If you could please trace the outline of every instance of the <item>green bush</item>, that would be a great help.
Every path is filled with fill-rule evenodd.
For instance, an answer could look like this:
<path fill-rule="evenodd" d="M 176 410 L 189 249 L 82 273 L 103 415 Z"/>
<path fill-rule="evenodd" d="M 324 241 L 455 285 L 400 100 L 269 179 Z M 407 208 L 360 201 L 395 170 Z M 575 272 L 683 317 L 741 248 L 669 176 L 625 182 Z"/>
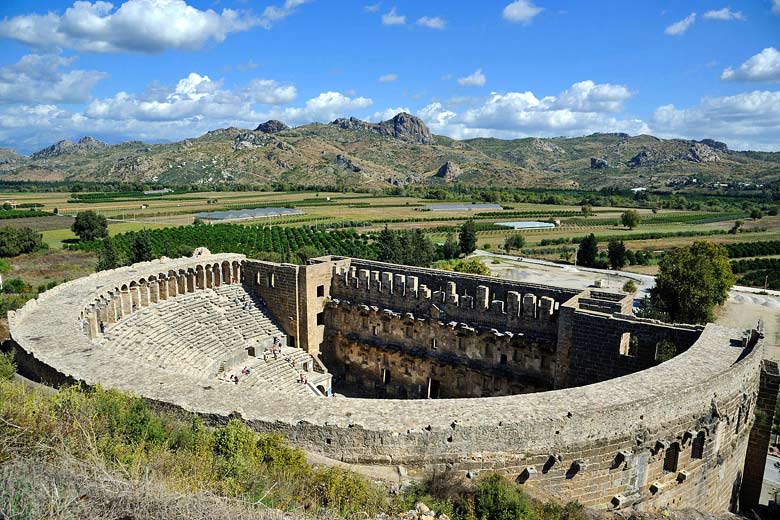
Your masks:
<path fill-rule="evenodd" d="M 475 512 L 478 520 L 520 520 L 536 518 L 531 503 L 522 490 L 515 484 L 511 483 L 498 474 L 491 474 L 478 484 L 475 499 Z"/>
<path fill-rule="evenodd" d="M 677 355 L 677 348 L 675 344 L 669 340 L 664 339 L 660 341 L 656 344 L 656 350 L 655 359 L 660 362 L 664 362 L 671 359 Z"/>
<path fill-rule="evenodd" d="M 637 289 L 636 283 L 632 280 L 628 280 L 623 286 L 622 288 L 623 292 L 631 294 L 636 293 Z"/>
<path fill-rule="evenodd" d="M 7 294 L 24 294 L 31 293 L 32 289 L 31 285 L 24 281 L 18 278 L 11 278 L 3 281 L 3 292 Z"/>
<path fill-rule="evenodd" d="M 6 353 L 0 353 L 0 380 L 7 380 L 12 378 L 16 370 L 16 367 L 14 363 L 14 355 L 13 351 Z"/>

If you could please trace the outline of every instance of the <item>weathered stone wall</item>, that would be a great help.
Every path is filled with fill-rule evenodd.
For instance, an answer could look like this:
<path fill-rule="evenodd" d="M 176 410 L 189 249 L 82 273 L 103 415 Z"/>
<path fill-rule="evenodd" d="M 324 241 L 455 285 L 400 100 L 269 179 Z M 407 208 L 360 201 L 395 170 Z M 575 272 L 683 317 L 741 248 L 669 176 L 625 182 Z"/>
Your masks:
<path fill-rule="evenodd" d="M 278 264 L 271 262 L 251 260 L 244 263 L 244 280 L 249 289 L 263 300 L 281 328 L 287 334 L 289 346 L 298 346 L 300 334 L 299 326 L 300 324 L 298 271 L 300 266 L 292 264 Z"/>
<path fill-rule="evenodd" d="M 694 343 L 704 328 L 700 326 L 671 325 L 649 320 L 641 320 L 632 316 L 619 314 L 607 315 L 579 310 L 575 310 L 562 326 L 570 331 L 568 358 L 567 363 L 561 355 L 557 363 L 566 364 L 568 376 L 565 382 L 559 380 L 559 386 L 580 386 L 619 377 L 654 366 L 660 362 L 657 358 L 656 346 L 663 340 L 671 341 L 675 346 L 678 353 L 684 352 Z"/>
<path fill-rule="evenodd" d="M 323 353 L 325 363 L 336 377 L 353 387 L 360 386 L 370 395 L 381 397 L 423 398 L 478 397 L 532 392 L 550 389 L 554 371 L 554 341 L 549 338 L 474 328 L 463 323 L 441 321 L 353 304 L 335 299 L 326 309 L 327 339 Z"/>

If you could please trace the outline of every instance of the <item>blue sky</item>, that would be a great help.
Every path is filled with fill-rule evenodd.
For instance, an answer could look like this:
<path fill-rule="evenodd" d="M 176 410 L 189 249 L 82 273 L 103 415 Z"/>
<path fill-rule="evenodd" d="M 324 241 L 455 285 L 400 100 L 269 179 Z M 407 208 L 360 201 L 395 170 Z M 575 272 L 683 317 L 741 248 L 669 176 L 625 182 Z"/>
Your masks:
<path fill-rule="evenodd" d="M 112 142 L 135 139 L 157 142 L 197 136 L 208 130 L 226 126 L 252 127 L 270 117 L 295 125 L 352 115 L 375 122 L 403 109 L 422 117 L 434 132 L 458 138 L 580 135 L 597 132 L 651 133 L 662 137 L 716 138 L 738 149 L 780 150 L 780 0 L 663 2 L 637 1 L 570 2 L 537 0 L 467 2 L 419 1 L 276 0 L 256 1 L 136 0 L 96 2 L 5 0 L 0 7 L 0 144 L 28 153 L 60 139 L 92 135 Z"/>

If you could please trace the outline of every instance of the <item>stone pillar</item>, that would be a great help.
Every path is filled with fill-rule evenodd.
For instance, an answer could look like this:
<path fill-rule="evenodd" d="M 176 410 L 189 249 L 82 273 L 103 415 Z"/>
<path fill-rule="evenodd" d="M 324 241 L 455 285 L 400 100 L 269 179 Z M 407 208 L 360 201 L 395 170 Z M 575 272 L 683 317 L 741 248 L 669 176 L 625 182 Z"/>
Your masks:
<path fill-rule="evenodd" d="M 406 276 L 406 293 L 409 294 L 416 295 L 418 290 L 418 276 Z"/>
<path fill-rule="evenodd" d="M 238 283 L 242 283 L 242 267 L 240 263 L 236 263 L 233 274 L 234 278 L 237 282 Z"/>
<path fill-rule="evenodd" d="M 424 285 L 420 285 L 417 291 L 418 299 L 421 300 L 430 300 L 431 298 L 431 291 L 427 286 L 423 284 Z"/>
<path fill-rule="evenodd" d="M 370 288 L 369 279 L 370 281 L 370 271 L 366 269 L 360 269 L 358 273 L 358 287 L 367 290 Z"/>
<path fill-rule="evenodd" d="M 186 274 L 186 282 L 187 292 L 190 293 L 194 292 L 196 284 L 196 274 L 192 270 L 188 270 Z"/>
<path fill-rule="evenodd" d="M 187 279 L 186 272 L 180 271 L 177 276 L 177 294 L 185 294 L 187 291 Z"/>
<path fill-rule="evenodd" d="M 213 286 L 213 274 L 212 269 L 210 265 L 205 266 L 205 287 L 208 288 L 212 288 Z"/>
<path fill-rule="evenodd" d="M 381 272 L 381 292 L 388 295 L 392 294 L 393 286 L 392 277 L 392 273 L 388 272 Z"/>
<path fill-rule="evenodd" d="M 116 301 L 114 295 L 109 295 L 109 300 L 107 301 L 106 312 L 106 323 L 111 324 L 116 323 L 117 319 L 116 316 L 117 312 L 116 305 Z"/>
<path fill-rule="evenodd" d="M 746 454 L 742 484 L 740 491 L 740 511 L 747 512 L 759 504 L 763 481 L 763 477 L 771 434 L 771 428 L 774 418 L 774 413 L 780 388 L 780 370 L 776 362 L 768 360 L 763 360 L 757 402 L 755 408 L 756 418 L 750 432 Z"/>
<path fill-rule="evenodd" d="M 479 310 L 483 310 L 488 308 L 489 300 L 489 287 L 481 285 L 476 288 L 476 297 L 475 308 Z"/>
<path fill-rule="evenodd" d="M 98 313 L 97 308 L 95 304 L 91 304 L 88 312 L 86 316 L 88 325 L 88 333 L 89 337 L 93 339 L 98 337 L 99 333 L 98 318 Z"/>
<path fill-rule="evenodd" d="M 148 283 L 145 282 L 139 285 L 140 299 L 140 306 L 145 307 L 149 306 L 149 294 Z"/>
<path fill-rule="evenodd" d="M 509 291 L 507 294 L 507 314 L 514 316 L 518 316 L 520 312 L 521 302 L 521 296 L 519 292 L 513 291 Z"/>
<path fill-rule="evenodd" d="M 102 322 L 105 325 L 109 323 L 109 308 L 108 303 L 105 299 L 101 299 L 97 309 L 98 309 L 98 323 Z"/>
<path fill-rule="evenodd" d="M 149 282 L 148 287 L 149 285 L 149 300 L 151 304 L 156 304 L 159 300 L 159 282 L 156 280 Z"/>
<path fill-rule="evenodd" d="M 196 270 L 196 288 L 201 290 L 205 288 L 206 287 L 205 282 L 205 270 L 201 268 Z"/>
<path fill-rule="evenodd" d="M 457 293 L 457 288 L 455 282 L 449 281 L 451 282 L 447 282 L 445 292 L 445 303 L 457 305 L 458 304 L 459 296 Z"/>
<path fill-rule="evenodd" d="M 525 294 L 522 299 L 523 305 L 523 316 L 530 318 L 536 318 L 536 307 L 537 299 L 534 294 Z"/>
<path fill-rule="evenodd" d="M 381 287 L 380 280 L 380 271 L 370 271 L 370 290 L 373 291 L 380 292 Z"/>
<path fill-rule="evenodd" d="M 402 274 L 397 274 L 397 273 L 393 275 L 393 293 L 397 295 L 402 296 L 405 294 L 406 276 Z"/>
<path fill-rule="evenodd" d="M 129 289 L 120 290 L 121 300 L 121 318 L 128 316 L 132 313 L 132 298 Z"/>
<path fill-rule="evenodd" d="M 131 311 L 134 312 L 140 308 L 140 291 L 139 286 L 135 285 L 130 287 L 129 292 L 130 290 L 131 302 Z"/>
<path fill-rule="evenodd" d="M 159 287 L 158 292 L 160 301 L 165 301 L 168 297 L 168 287 L 169 285 L 166 278 L 163 277 L 158 280 L 158 285 Z"/>
<path fill-rule="evenodd" d="M 169 274 L 167 279 L 168 283 L 168 297 L 170 298 L 175 297 L 178 293 L 178 274 Z"/>
<path fill-rule="evenodd" d="M 554 312 L 555 300 L 550 297 L 544 296 L 540 298 L 540 318 L 546 319 L 550 319 Z"/>
<path fill-rule="evenodd" d="M 219 287 L 222 283 L 222 276 L 221 269 L 219 265 L 217 265 L 212 268 L 213 278 L 213 286 L 215 287 Z"/>

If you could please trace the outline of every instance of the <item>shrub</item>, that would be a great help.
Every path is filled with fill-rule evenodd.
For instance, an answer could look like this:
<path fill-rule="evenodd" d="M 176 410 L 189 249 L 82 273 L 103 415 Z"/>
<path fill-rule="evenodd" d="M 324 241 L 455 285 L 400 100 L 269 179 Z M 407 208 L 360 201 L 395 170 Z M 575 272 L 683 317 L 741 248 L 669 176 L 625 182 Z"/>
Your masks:
<path fill-rule="evenodd" d="M 636 283 L 632 280 L 628 280 L 623 286 L 622 288 L 623 292 L 628 293 L 634 293 L 638 290 L 637 289 Z"/>
<path fill-rule="evenodd" d="M 656 344 L 656 348 L 655 359 L 660 362 L 664 362 L 669 360 L 676 356 L 677 352 L 677 348 L 675 344 L 669 340 L 664 339 L 660 341 Z"/>
<path fill-rule="evenodd" d="M 515 484 L 509 482 L 499 474 L 491 474 L 478 484 L 475 497 L 476 515 L 478 519 L 491 520 L 518 520 L 532 517 L 533 513 L 531 504 L 521 489 Z"/>
<path fill-rule="evenodd" d="M 622 214 L 621 218 L 621 222 L 626 228 L 632 229 L 638 226 L 641 220 L 639 215 L 637 211 L 633 210 L 628 210 Z"/>
<path fill-rule="evenodd" d="M 13 278 L 4 280 L 3 285 L 3 292 L 7 294 L 24 294 L 31 293 L 32 289 L 31 285 L 24 281 L 18 278 Z"/>
<path fill-rule="evenodd" d="M 13 351 L 6 353 L 0 353 L 0 380 L 8 380 L 12 378 L 16 370 L 16 367 L 14 363 L 14 355 Z"/>
<path fill-rule="evenodd" d="M 2 227 L 0 230 L 0 257 L 13 257 L 21 254 L 30 253 L 44 247 L 42 241 L 42 235 L 29 228 L 20 228 Z"/>

